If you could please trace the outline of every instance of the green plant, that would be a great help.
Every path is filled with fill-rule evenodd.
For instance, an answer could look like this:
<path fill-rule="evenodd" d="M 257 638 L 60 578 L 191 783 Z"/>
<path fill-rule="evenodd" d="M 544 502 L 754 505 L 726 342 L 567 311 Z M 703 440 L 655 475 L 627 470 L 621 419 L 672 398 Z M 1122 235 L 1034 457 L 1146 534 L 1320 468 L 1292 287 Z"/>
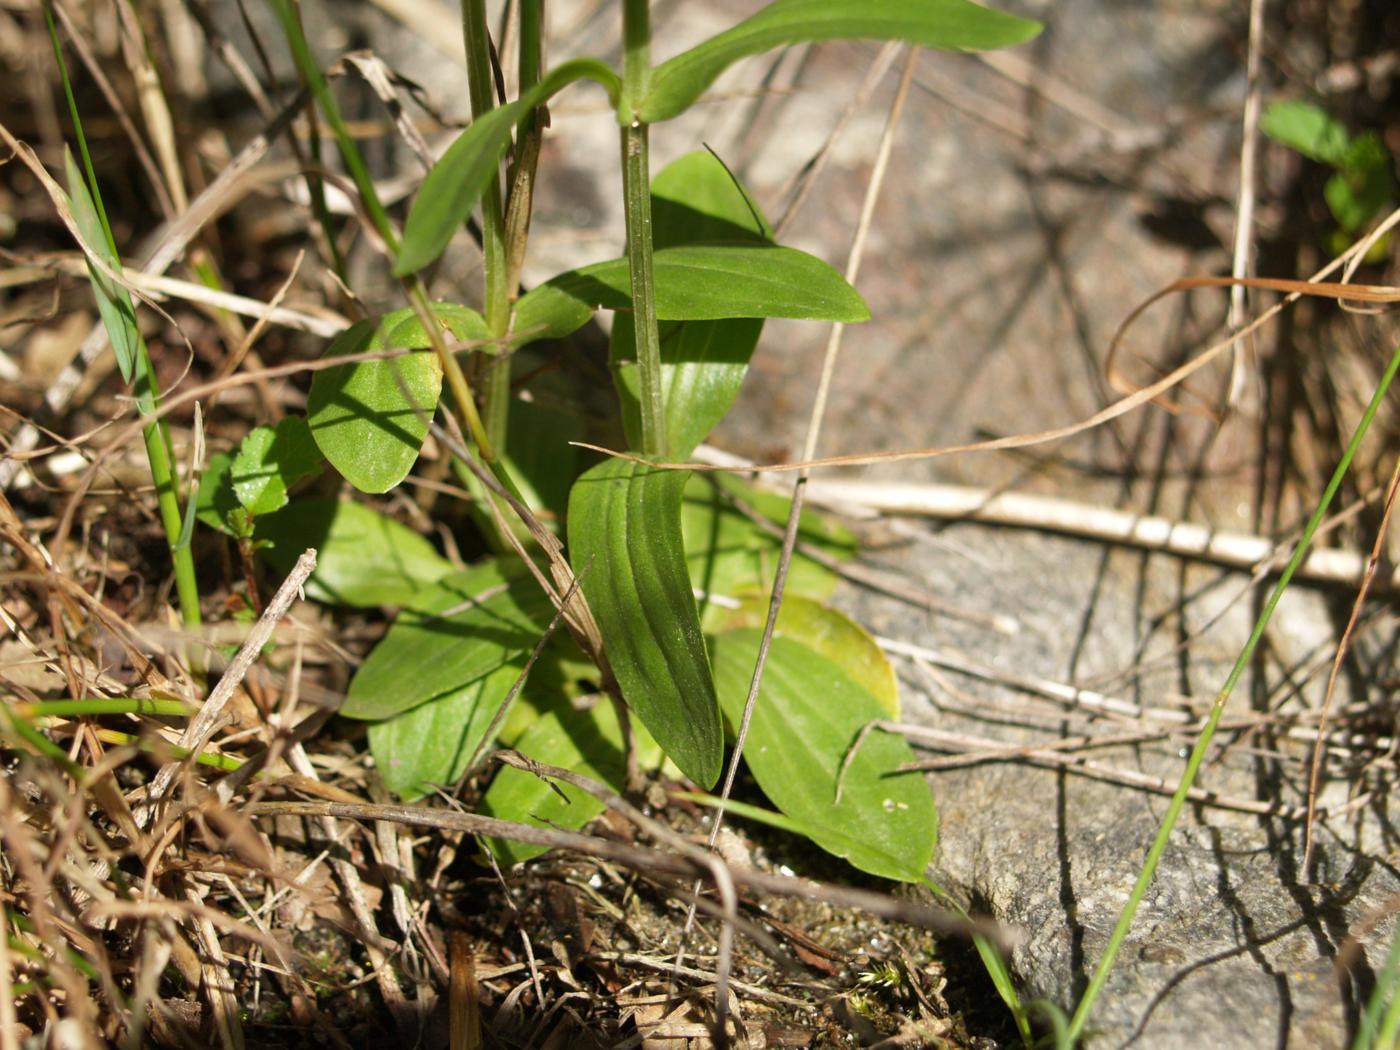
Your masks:
<path fill-rule="evenodd" d="M 122 379 L 133 387 L 138 413 L 148 422 L 143 429 L 143 438 L 161 520 L 171 551 L 177 597 L 183 622 L 189 627 L 199 627 L 201 620 L 198 588 L 189 541 L 194 522 L 193 492 L 182 501 L 178 488 L 178 474 L 168 428 L 157 417 L 161 394 L 149 350 L 138 324 L 130 292 L 121 275 L 122 265 L 90 154 L 80 113 L 69 77 L 52 11 L 46 3 L 44 14 L 82 162 L 81 169 L 67 148 L 64 155 L 67 193 L 61 196 L 83 243 L 92 290 Z M 196 669 L 203 663 L 196 654 Z"/>
<path fill-rule="evenodd" d="M 1270 138 L 1310 159 L 1334 169 L 1324 188 L 1324 199 L 1337 225 L 1327 244 L 1332 254 L 1340 254 L 1383 213 L 1393 207 L 1400 190 L 1396 180 L 1394 160 L 1378 133 L 1371 130 L 1352 137 L 1338 120 L 1316 105 L 1304 101 L 1273 102 L 1261 117 L 1260 128 Z M 1367 262 L 1380 262 L 1388 256 L 1391 243 L 1389 235 L 1378 239 L 1367 254 Z"/>
<path fill-rule="evenodd" d="M 622 71 L 588 57 L 541 69 L 538 1 L 520 3 L 520 96 L 499 106 L 492 91 L 491 52 L 482 0 L 462 5 L 473 121 L 426 176 L 400 238 L 376 194 L 289 0 L 272 0 L 302 79 L 312 90 L 410 306 L 354 325 L 327 346 L 326 357 L 348 360 L 315 373 L 304 418 L 253 430 L 234 454 L 212 460 L 197 502 L 200 518 L 284 568 L 306 544 L 321 550 L 307 593 L 337 604 L 402 607 L 394 623 L 357 671 L 340 714 L 369 723 L 369 746 L 387 787 L 408 800 L 463 780 L 494 741 L 622 787 L 630 764 L 667 768 L 707 789 L 719 780 L 726 736 L 740 721 L 761 638 L 764 592 L 772 582 L 790 502 L 732 479 L 696 476 L 668 465 L 688 458 L 731 408 L 767 317 L 854 323 L 870 318 L 862 297 L 822 260 L 776 243 L 761 208 L 715 155 L 697 150 L 651 177 L 648 127 L 683 113 L 733 61 L 789 44 L 846 37 L 904 40 L 920 46 L 967 50 L 1011 45 L 1033 37 L 1039 26 L 960 0 L 779 0 L 720 35 L 653 67 L 647 2 L 624 1 Z M 836 579 L 816 558 L 796 555 L 744 761 L 788 827 L 867 872 L 921 882 L 938 837 L 935 802 L 921 777 L 890 773 L 913 757 L 901 736 L 877 733 L 836 784 L 846 752 L 863 725 L 898 713 L 894 674 L 868 633 L 823 603 Z M 545 103 L 578 80 L 601 85 L 618 117 L 627 235 L 625 255 L 570 271 L 519 294 Z M 288 500 L 288 490 L 323 458 L 362 493 L 388 492 L 411 472 L 439 411 L 445 427 L 436 432 L 477 501 L 477 516 L 497 554 L 458 572 L 422 538 L 356 501 Z M 585 464 L 569 440 L 583 435 L 570 413 L 510 398 L 513 361 L 533 341 L 569 337 L 600 309 L 612 312 L 611 361 L 628 455 Z M 495 816 L 578 828 L 602 809 L 595 798 L 510 767 L 497 770 L 480 805 Z M 484 263 L 483 310 L 429 301 L 421 275 L 478 208 Z M 855 541 L 841 528 L 804 513 L 800 539 L 830 559 L 852 555 Z M 502 861 L 523 861 L 540 848 L 495 840 L 484 844 Z M 570 630 L 548 635 L 558 609 Z"/>

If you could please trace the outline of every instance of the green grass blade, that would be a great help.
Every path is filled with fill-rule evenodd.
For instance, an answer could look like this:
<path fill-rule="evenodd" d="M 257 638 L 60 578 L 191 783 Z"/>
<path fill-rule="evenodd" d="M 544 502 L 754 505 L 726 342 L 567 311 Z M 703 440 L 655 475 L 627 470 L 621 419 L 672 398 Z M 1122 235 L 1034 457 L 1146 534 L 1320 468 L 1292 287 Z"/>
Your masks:
<path fill-rule="evenodd" d="M 1068 1037 L 1074 1041 L 1081 1036 L 1095 1003 L 1103 988 L 1168 843 L 1170 836 L 1205 757 L 1231 694 L 1249 664 L 1278 604 L 1307 553 L 1317 529 L 1323 520 L 1362 441 L 1400 366 L 1399 346 L 1386 369 L 1289 561 L 1283 570 L 1267 602 L 1214 703 L 1206 723 L 1193 749 L 1137 881 L 1114 929 L 1097 968 L 1071 1020 Z"/>

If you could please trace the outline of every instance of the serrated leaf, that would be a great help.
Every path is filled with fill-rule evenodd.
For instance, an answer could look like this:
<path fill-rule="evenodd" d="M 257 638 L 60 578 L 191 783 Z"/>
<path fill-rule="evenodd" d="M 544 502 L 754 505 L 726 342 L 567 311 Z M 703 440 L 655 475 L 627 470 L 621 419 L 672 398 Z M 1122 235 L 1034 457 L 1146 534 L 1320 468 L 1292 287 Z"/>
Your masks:
<path fill-rule="evenodd" d="M 507 663 L 464 687 L 434 701 L 426 702 L 394 717 L 369 725 L 368 744 L 386 787 L 405 801 L 413 801 L 431 792 L 435 786 L 452 784 L 462 775 L 501 705 L 524 667 L 522 663 Z"/>
<path fill-rule="evenodd" d="M 713 475 L 694 477 L 686 487 L 682 509 L 682 528 L 692 585 L 707 595 L 735 597 L 750 591 L 770 589 L 781 549 L 781 534 L 791 502 L 787 497 L 757 489 L 738 479 Z M 812 546 L 837 559 L 849 559 L 856 552 L 855 536 L 810 510 L 804 510 L 799 525 L 799 543 Z M 830 596 L 838 579 L 833 571 L 798 551 L 794 553 L 787 582 L 787 593 L 803 595 L 820 600 Z M 771 524 L 769 530 L 759 526 L 735 506 L 736 498 Z M 723 613 L 706 600 L 706 622 Z"/>
<path fill-rule="evenodd" d="M 196 519 L 212 528 L 238 538 L 249 538 L 252 534 L 252 524 L 247 511 L 240 503 L 232 483 L 233 455 L 218 453 L 210 457 L 207 468 L 201 478 L 196 500 Z"/>
<path fill-rule="evenodd" d="M 414 466 L 441 394 L 442 366 L 434 353 L 418 353 L 380 360 L 363 361 L 315 372 L 308 397 L 308 419 L 314 439 L 337 470 L 362 492 L 382 493 L 400 483 Z M 324 353 L 325 358 L 391 349 L 421 349 L 432 345 L 413 309 L 407 308 L 377 318 L 360 321 L 335 337 Z M 455 341 L 489 340 L 491 332 L 477 312 L 462 305 L 440 303 L 432 305 L 433 314 Z"/>
<path fill-rule="evenodd" d="M 937 840 L 937 815 L 930 789 L 920 774 L 893 772 L 915 756 L 901 736 L 872 730 L 846 771 L 840 803 L 835 802 L 837 779 L 849 750 L 866 724 L 887 717 L 879 702 L 826 657 L 789 638 L 776 638 L 771 646 L 743 757 L 758 784 L 778 809 L 798 823 L 816 844 L 869 873 L 903 881 L 918 881 L 931 859 Z M 736 727 L 742 715 L 762 632 L 756 630 L 742 630 L 716 638 L 713 645 L 716 686 L 727 724 Z"/>
<path fill-rule="evenodd" d="M 569 555 L 575 572 L 583 574 L 581 587 L 601 630 L 607 657 L 626 703 L 684 774 L 705 788 L 719 777 L 723 746 L 719 713 L 682 544 L 680 506 L 688 472 L 662 470 L 629 460 L 609 459 L 587 471 L 574 485 L 570 498 L 568 523 Z"/>
<path fill-rule="evenodd" d="M 638 119 L 651 124 L 673 118 L 692 105 L 726 68 L 743 58 L 792 44 L 838 39 L 901 40 L 924 47 L 957 51 L 976 51 L 1010 46 L 1027 41 L 1040 32 L 1040 23 L 1024 20 L 962 0 L 776 0 L 745 21 L 659 65 L 650 75 L 647 94 L 639 106 Z"/>
<path fill-rule="evenodd" d="M 683 244 L 654 252 L 657 315 L 661 321 L 776 317 L 857 323 L 869 320 L 870 310 L 858 293 L 827 263 L 802 251 L 766 243 Z M 631 310 L 630 275 L 625 257 L 589 265 L 557 276 L 523 296 L 517 308 L 525 307 L 527 317 L 537 309 L 526 301 L 537 296 L 549 302 L 552 313 L 564 315 L 557 296 L 569 297 L 586 309 Z"/>
<path fill-rule="evenodd" d="M 240 504 L 254 517 L 273 513 L 288 504 L 287 490 L 294 482 L 318 472 L 322 457 L 304 418 L 288 416 L 274 427 L 259 426 L 246 435 L 231 465 L 230 481 Z"/>
<path fill-rule="evenodd" d="M 897 674 L 882 649 L 865 629 L 842 613 L 813 599 L 797 594 L 789 594 L 784 597 L 773 635 L 797 641 L 830 660 L 877 700 L 888 718 L 898 720 L 900 716 Z M 762 629 L 768 616 L 769 594 L 744 595 L 737 609 L 723 611 L 717 618 L 714 633 L 744 629 Z"/>
<path fill-rule="evenodd" d="M 602 699 L 583 712 L 561 705 L 545 711 L 514 744 L 517 751 L 542 763 L 569 769 L 599 781 L 621 792 L 627 768 L 620 729 L 613 705 Z M 605 809 L 604 803 L 573 785 L 546 781 L 526 771 L 507 766 L 500 769 L 482 800 L 481 811 L 490 816 L 545 827 L 555 826 L 569 830 L 580 829 Z M 548 847 L 487 838 L 483 842 L 500 863 L 508 865 L 525 861 L 546 851 Z M 650 766 L 659 758 L 659 749 L 639 726 L 635 739 L 640 763 Z"/>
<path fill-rule="evenodd" d="M 130 293 L 87 260 L 87 267 L 97 306 L 124 382 L 132 382 L 141 337 Z M 69 150 L 65 146 L 64 157 L 70 210 L 88 248 L 102 259 L 116 272 L 121 273 L 121 260 L 111 249 L 103 224 L 87 185 Z"/>
<path fill-rule="evenodd" d="M 1260 119 L 1260 130 L 1273 140 L 1313 160 L 1335 167 L 1343 167 L 1351 138 L 1343 125 L 1318 106 L 1304 101 L 1271 102 Z"/>
<path fill-rule="evenodd" d="M 762 330 L 762 319 L 743 318 L 717 321 L 664 322 L 660 327 L 661 375 L 669 455 L 676 460 L 686 459 L 720 422 L 734 402 Z M 656 248 L 716 240 L 764 242 L 773 232 L 754 201 L 715 156 L 704 150 L 681 157 L 658 173 L 652 184 L 653 233 Z M 630 313 L 619 313 L 614 319 L 611 337 L 611 357 L 623 411 L 623 422 L 631 446 L 641 447 L 640 374 L 635 362 L 635 331 Z"/>
<path fill-rule="evenodd" d="M 494 561 L 463 572 L 450 574 L 417 594 L 356 672 L 339 713 L 346 717 L 363 720 L 383 720 L 425 704 L 452 698 L 535 646 L 548 624 L 553 609 L 546 595 L 524 571 L 506 570 Z"/>
<path fill-rule="evenodd" d="M 473 121 L 430 170 L 409 213 L 394 270 L 395 276 L 408 276 L 438 259 L 498 171 L 515 126 L 566 85 L 581 79 L 592 79 L 606 88 L 614 99 L 620 86 L 617 76 L 602 62 L 592 59 L 578 59 L 563 63 L 515 101 L 492 110 Z"/>
<path fill-rule="evenodd" d="M 312 599 L 325 603 L 365 607 L 406 604 L 454 568 L 427 540 L 398 522 L 366 506 L 348 501 L 302 499 L 280 512 L 257 519 L 254 534 L 263 557 L 282 572 L 289 571 L 302 551 L 311 546 L 318 550 L 318 565 L 306 583 L 306 592 Z"/>

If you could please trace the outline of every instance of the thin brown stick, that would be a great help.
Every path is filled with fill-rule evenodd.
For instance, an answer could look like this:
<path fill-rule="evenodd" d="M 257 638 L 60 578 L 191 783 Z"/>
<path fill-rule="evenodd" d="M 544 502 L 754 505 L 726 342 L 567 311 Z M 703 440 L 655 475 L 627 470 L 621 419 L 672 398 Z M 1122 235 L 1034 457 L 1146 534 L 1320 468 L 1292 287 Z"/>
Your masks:
<path fill-rule="evenodd" d="M 316 566 L 316 551 L 308 548 L 298 559 L 218 682 L 194 718 L 190 720 L 180 738 L 180 746 L 188 749 L 189 759 L 167 763 L 160 769 L 150 785 L 138 821 L 144 824 L 160 803 L 179 769 L 201 749 L 217 729 L 224 708 L 300 592 L 303 585 Z"/>

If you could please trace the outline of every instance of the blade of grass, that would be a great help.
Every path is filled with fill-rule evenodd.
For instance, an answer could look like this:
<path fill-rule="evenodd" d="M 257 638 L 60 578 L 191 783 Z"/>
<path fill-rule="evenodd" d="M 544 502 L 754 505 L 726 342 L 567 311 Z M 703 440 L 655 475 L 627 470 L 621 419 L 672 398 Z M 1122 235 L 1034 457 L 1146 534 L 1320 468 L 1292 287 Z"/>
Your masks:
<path fill-rule="evenodd" d="M 162 523 L 171 552 L 177 596 L 183 622 L 193 628 L 201 624 L 198 587 L 191 550 L 180 544 L 183 522 L 173 467 L 174 455 L 168 430 L 163 423 L 153 419 L 142 430 Z M 110 339 L 125 381 L 133 381 L 138 410 L 143 418 L 152 418 L 160 408 L 160 393 L 148 348 L 136 324 L 134 307 L 127 290 L 113 286 L 94 275 L 93 286 Z M 120 269 L 120 260 L 89 151 L 81 117 L 67 69 L 52 10 L 46 5 L 44 14 L 83 164 L 85 187 L 71 185 L 72 203 L 80 210 L 90 205 L 91 211 L 84 228 L 95 230 L 100 227 L 104 243 L 88 245 Z M 130 352 L 123 362 L 121 350 L 124 346 Z"/>
<path fill-rule="evenodd" d="M 1388 365 L 1288 563 L 1281 573 L 1251 633 L 1214 702 L 1209 716 L 1196 743 L 1133 889 L 1088 986 L 1071 1019 L 1068 1036 L 1072 1042 L 1081 1036 L 1097 998 L 1101 993 L 1170 838 L 1173 829 L 1210 746 L 1228 700 L 1248 665 L 1282 597 L 1307 553 L 1315 533 L 1323 520 L 1362 441 L 1400 366 L 1400 347 L 1397 347 Z"/>

